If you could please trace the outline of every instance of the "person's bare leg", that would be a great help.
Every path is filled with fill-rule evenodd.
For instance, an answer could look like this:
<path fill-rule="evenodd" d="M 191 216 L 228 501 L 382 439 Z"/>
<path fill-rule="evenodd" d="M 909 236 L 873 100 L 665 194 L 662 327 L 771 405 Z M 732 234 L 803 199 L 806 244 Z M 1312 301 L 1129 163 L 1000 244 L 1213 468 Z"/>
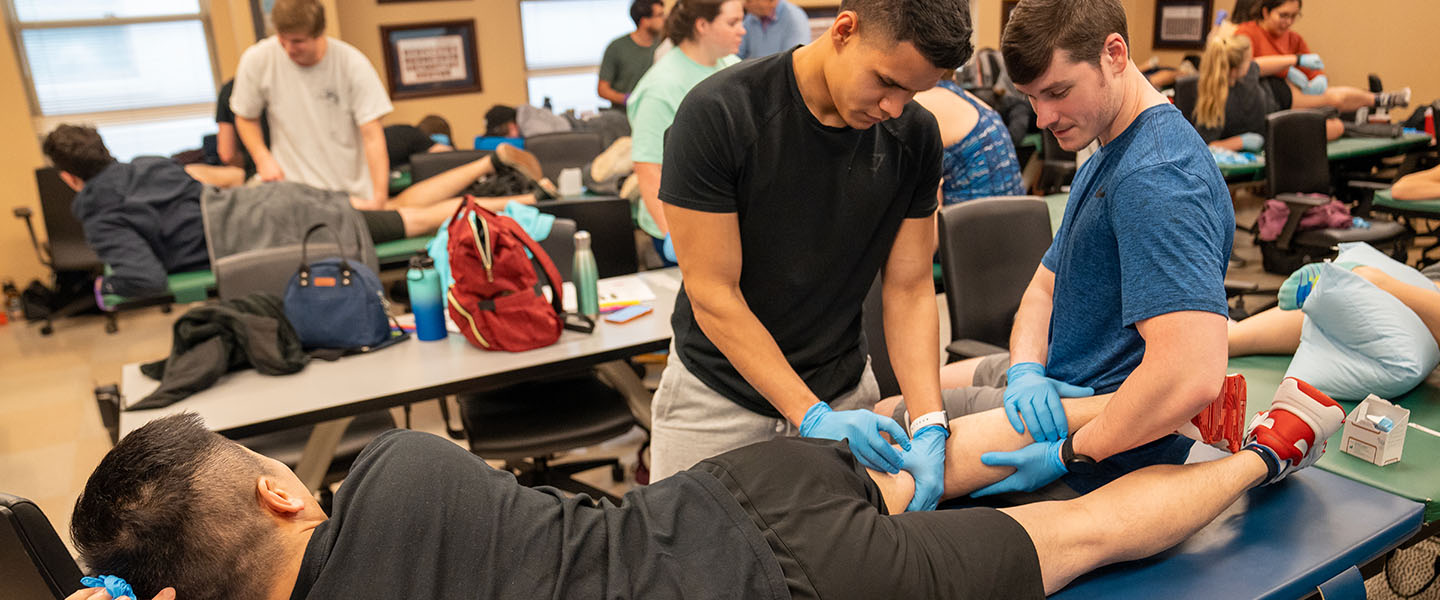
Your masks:
<path fill-rule="evenodd" d="M 401 207 L 424 207 L 456 198 L 462 191 L 481 178 L 495 172 L 490 155 L 453 168 L 414 184 L 387 201 L 386 208 L 393 209 Z"/>
<path fill-rule="evenodd" d="M 203 184 L 224 188 L 238 187 L 244 184 L 245 174 L 243 169 L 230 166 L 219 166 L 200 164 L 190 164 L 184 166 L 184 170 L 192 178 Z"/>
<path fill-rule="evenodd" d="M 1432 286 L 1428 289 L 1407 284 L 1393 278 L 1376 268 L 1365 266 L 1353 268 L 1354 272 L 1398 299 L 1417 314 L 1435 339 L 1440 343 L 1440 290 Z"/>
<path fill-rule="evenodd" d="M 942 366 L 940 370 L 940 379 L 941 389 L 948 389 L 972 386 L 975 372 L 978 365 L 987 357 L 978 357 L 959 361 Z"/>
<path fill-rule="evenodd" d="M 459 205 L 460 198 L 453 198 L 446 202 L 442 202 L 423 207 L 399 207 L 394 209 L 401 217 L 404 224 L 406 237 L 426 236 L 434 233 L 445 220 L 454 214 Z"/>
<path fill-rule="evenodd" d="M 1370 92 L 1347 86 L 1331 86 L 1324 93 L 1315 95 L 1306 95 L 1297 90 L 1293 91 L 1292 108 L 1310 108 L 1333 107 L 1343 113 L 1355 111 L 1363 107 L 1371 107 L 1375 105 L 1375 94 Z"/>
<path fill-rule="evenodd" d="M 1091 493 L 1073 500 L 1044 502 L 1000 509 L 1019 523 L 1027 531 L 1037 551 L 1046 594 L 1057 592 L 1080 575 L 1108 564 L 1150 556 L 1181 542 L 1202 528 L 1267 475 L 1267 466 L 1257 453 L 1244 451 L 1215 461 L 1183 465 L 1156 465 L 1132 472 Z"/>
<path fill-rule="evenodd" d="M 1260 354 L 1292 354 L 1298 349 L 1304 316 L 1301 311 L 1285 311 L 1278 308 L 1273 308 L 1253 315 L 1241 321 L 1230 324 L 1228 331 L 1228 348 L 1230 357 L 1244 356 Z"/>
<path fill-rule="evenodd" d="M 1003 409 L 993 409 L 951 419 L 950 424 L 951 434 L 947 440 L 945 479 L 942 500 L 964 495 L 1001 480 L 1013 473 L 1014 468 L 987 466 L 979 460 L 984 452 L 1002 452 L 1018 450 L 1035 442 L 1030 433 L 1017 433 L 1011 425 Z M 1112 394 L 1081 398 L 1063 398 L 1063 402 L 1070 432 L 1074 432 L 1098 415 L 1111 398 Z"/>

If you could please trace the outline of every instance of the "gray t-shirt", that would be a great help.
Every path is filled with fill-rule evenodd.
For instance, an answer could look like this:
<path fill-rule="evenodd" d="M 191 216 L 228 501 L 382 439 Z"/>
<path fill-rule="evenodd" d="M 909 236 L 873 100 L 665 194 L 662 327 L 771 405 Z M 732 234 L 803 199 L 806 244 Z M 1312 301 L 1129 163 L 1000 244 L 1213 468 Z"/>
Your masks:
<path fill-rule="evenodd" d="M 614 90 L 623 94 L 629 94 L 634 88 L 644 74 L 654 62 L 654 53 L 659 41 L 647 47 L 637 45 L 628 33 L 612 41 L 605 50 L 599 69 L 599 79 L 608 82 Z"/>
<path fill-rule="evenodd" d="M 231 98 L 231 109 L 240 117 L 255 119 L 266 109 L 271 131 L 270 150 L 284 172 L 286 179 L 326 190 L 341 191 L 363 198 L 372 198 L 374 190 L 359 131 L 359 125 L 378 119 L 392 111 L 392 105 L 373 67 L 359 50 L 338 39 L 328 38 L 325 56 L 315 65 L 303 68 L 290 59 L 273 35 L 247 49 L 241 57 Z"/>

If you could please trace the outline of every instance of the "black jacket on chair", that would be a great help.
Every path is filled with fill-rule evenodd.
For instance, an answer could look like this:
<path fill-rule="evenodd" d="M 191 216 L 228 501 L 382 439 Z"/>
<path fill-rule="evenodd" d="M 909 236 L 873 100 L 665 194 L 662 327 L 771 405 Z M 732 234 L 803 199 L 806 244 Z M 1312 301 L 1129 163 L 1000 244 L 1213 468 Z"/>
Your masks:
<path fill-rule="evenodd" d="M 157 390 L 126 410 L 157 408 L 170 405 L 210 386 L 226 373 L 250 367 L 266 375 L 286 375 L 302 370 L 309 358 L 303 350 L 298 336 L 285 316 L 280 299 L 272 294 L 254 293 L 242 297 L 188 310 L 174 325 L 172 351 L 167 359 L 141 365 L 142 374 L 163 381 Z"/>

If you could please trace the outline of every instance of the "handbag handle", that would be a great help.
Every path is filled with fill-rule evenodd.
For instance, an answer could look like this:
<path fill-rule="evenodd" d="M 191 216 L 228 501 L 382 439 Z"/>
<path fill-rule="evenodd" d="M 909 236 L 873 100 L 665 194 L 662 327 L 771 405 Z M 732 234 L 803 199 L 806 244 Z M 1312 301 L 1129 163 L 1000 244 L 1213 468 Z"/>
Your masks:
<path fill-rule="evenodd" d="M 310 276 L 310 265 L 308 259 L 308 241 L 313 234 L 321 229 L 330 229 L 340 251 L 339 259 L 342 266 L 342 284 L 348 286 L 351 280 L 353 270 L 346 259 L 342 240 L 339 235 L 324 222 L 312 224 L 302 238 L 302 254 L 300 266 L 297 271 L 299 275 L 299 286 L 308 287 Z"/>

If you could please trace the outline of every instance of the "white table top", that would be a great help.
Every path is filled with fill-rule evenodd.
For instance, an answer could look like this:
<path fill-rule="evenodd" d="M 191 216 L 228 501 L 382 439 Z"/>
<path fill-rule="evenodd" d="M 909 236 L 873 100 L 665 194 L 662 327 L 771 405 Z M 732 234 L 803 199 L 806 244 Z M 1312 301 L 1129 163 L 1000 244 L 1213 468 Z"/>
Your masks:
<path fill-rule="evenodd" d="M 302 372 L 286 376 L 266 376 L 249 369 L 227 375 L 213 386 L 170 406 L 156 409 L 119 412 L 119 433 L 121 437 L 157 418 L 188 411 L 199 413 L 210 429 L 235 438 L 319 422 L 459 392 L 481 390 L 544 377 L 545 373 L 592 365 L 666 347 L 671 336 L 670 320 L 681 277 L 677 268 L 639 273 L 639 277 L 656 293 L 652 313 L 623 324 L 612 324 L 600 319 L 593 334 L 564 331 L 557 344 L 521 353 L 486 351 L 474 348 L 460 335 L 452 333 L 442 340 L 427 343 L 414 338 L 374 353 L 347 357 L 333 362 L 313 359 Z M 139 362 L 123 366 L 121 391 L 124 405 L 139 401 L 160 385 L 139 372 Z"/>

